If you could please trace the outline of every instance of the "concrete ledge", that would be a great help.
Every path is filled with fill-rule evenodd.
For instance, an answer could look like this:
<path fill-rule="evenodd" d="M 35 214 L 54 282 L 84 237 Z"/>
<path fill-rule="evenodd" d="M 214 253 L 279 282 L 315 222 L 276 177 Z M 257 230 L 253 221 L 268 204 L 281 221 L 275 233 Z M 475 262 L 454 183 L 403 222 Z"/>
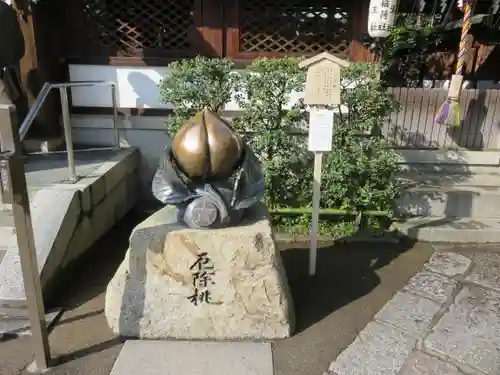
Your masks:
<path fill-rule="evenodd" d="M 455 243 L 500 243 L 500 218 L 464 218 L 442 217 L 415 217 L 402 222 L 393 223 L 392 229 L 397 231 L 402 235 L 421 241 L 428 242 Z"/>
<path fill-rule="evenodd" d="M 111 158 L 103 162 L 101 166 L 91 173 L 80 179 L 74 183 L 69 182 L 65 183 L 56 184 L 51 187 L 52 189 L 71 190 L 77 190 L 81 192 L 82 196 L 82 208 L 83 212 L 87 213 L 91 212 L 91 208 L 97 205 L 103 200 L 107 193 L 111 191 L 120 181 L 122 177 L 134 171 L 138 168 L 140 160 L 139 152 L 134 148 L 120 150 Z"/>
<path fill-rule="evenodd" d="M 136 202 L 138 181 L 136 174 L 132 173 L 124 177 L 120 183 L 94 208 L 91 216 L 83 216 L 74 232 L 69 244 L 68 249 L 62 261 L 62 267 L 66 267 L 71 262 L 77 258 L 82 254 L 94 243 L 98 240 L 108 231 L 112 228 L 114 224 L 122 218 L 133 207 Z"/>
<path fill-rule="evenodd" d="M 500 166 L 500 151 L 479 151 L 457 150 L 418 150 L 410 149 L 408 150 L 397 150 L 398 158 L 399 158 L 398 162 L 404 164 L 452 164 L 467 165 Z"/>
<path fill-rule="evenodd" d="M 397 213 L 403 216 L 427 216 L 440 217 L 444 216 L 455 217 L 487 217 L 491 218 L 500 217 L 500 189 L 496 187 L 482 187 L 463 186 L 459 187 L 420 187 L 407 190 L 403 196 L 396 201 L 396 209 Z"/>
<path fill-rule="evenodd" d="M 134 149 L 117 150 L 114 156 L 103 162 L 101 166 L 85 177 L 74 183 L 61 183 L 39 190 L 31 203 L 32 218 L 38 264 L 41 275 L 42 286 L 46 292 L 47 287 L 53 280 L 59 269 L 78 257 L 96 241 L 130 210 L 137 200 L 137 171 L 139 164 L 139 152 Z M 21 268 L 15 236 L 9 235 L 15 239 L 10 241 L 4 258 L 0 265 L 0 308 L 19 308 L 25 306 L 25 296 Z M 8 232 L 13 229 L 5 228 L 0 233 Z"/>

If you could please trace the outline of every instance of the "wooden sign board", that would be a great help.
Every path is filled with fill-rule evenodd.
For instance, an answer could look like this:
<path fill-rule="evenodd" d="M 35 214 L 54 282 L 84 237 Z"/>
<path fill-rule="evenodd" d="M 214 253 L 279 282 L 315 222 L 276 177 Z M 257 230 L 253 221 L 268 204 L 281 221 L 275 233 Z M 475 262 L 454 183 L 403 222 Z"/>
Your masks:
<path fill-rule="evenodd" d="M 307 72 L 304 97 L 304 103 L 308 105 L 324 106 L 341 104 L 340 94 L 341 90 L 341 68 L 349 66 L 349 62 L 336 57 L 328 53 L 323 53 L 299 63 L 301 68 L 307 68 Z"/>
<path fill-rule="evenodd" d="M 309 263 L 309 275 L 314 276 L 316 271 L 317 247 L 317 235 L 319 224 L 319 218 L 322 165 L 322 156 L 324 152 L 328 152 L 332 150 L 333 122 L 333 111 L 324 107 L 332 105 L 341 105 L 341 69 L 348 66 L 349 62 L 336 57 L 328 53 L 322 53 L 311 58 L 302 61 L 298 66 L 307 70 L 304 98 L 304 103 L 310 106 L 309 140 L 308 145 L 309 150 L 314 152 L 314 169 L 312 215 L 311 230 L 311 243 Z"/>

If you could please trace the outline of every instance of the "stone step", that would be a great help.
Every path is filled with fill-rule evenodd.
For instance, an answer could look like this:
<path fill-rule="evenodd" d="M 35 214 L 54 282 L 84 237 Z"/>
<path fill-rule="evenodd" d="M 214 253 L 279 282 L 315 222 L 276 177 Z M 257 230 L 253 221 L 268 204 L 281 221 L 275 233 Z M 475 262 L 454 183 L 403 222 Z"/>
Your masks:
<path fill-rule="evenodd" d="M 432 186 L 437 187 L 475 186 L 482 187 L 500 187 L 500 168 L 488 168 L 482 173 L 475 172 L 459 173 L 429 172 L 409 171 L 401 172 L 399 176 L 407 186 L 412 187 Z"/>
<path fill-rule="evenodd" d="M 424 216 L 439 217 L 443 216 L 456 217 L 474 217 L 493 218 L 500 217 L 500 187 L 474 186 L 419 186 L 408 189 L 403 196 L 396 201 L 396 209 L 398 214 L 402 216 Z"/>
<path fill-rule="evenodd" d="M 398 162 L 402 164 L 410 164 L 449 165 L 453 165 L 465 167 L 470 166 L 500 166 L 500 151 L 480 151 L 458 150 L 428 150 L 406 149 L 396 150 L 398 157 Z"/>
<path fill-rule="evenodd" d="M 465 164 L 425 163 L 411 163 L 409 164 L 400 164 L 398 165 L 401 171 L 406 172 L 430 174 L 453 175 L 451 176 L 458 175 L 487 174 L 500 175 L 500 166 L 492 165 L 475 165 Z"/>
<path fill-rule="evenodd" d="M 400 173 L 400 178 L 406 187 L 405 195 L 396 201 L 396 209 L 398 214 L 402 216 L 428 216 L 439 217 L 443 216 L 460 217 L 500 217 L 500 174 L 494 173 L 457 173 L 453 174 L 441 172 L 422 172 L 408 171 Z"/>
<path fill-rule="evenodd" d="M 274 372 L 271 343 L 245 342 L 201 342 L 140 340 L 134 341 L 130 340 L 125 342 L 114 365 L 110 375 L 136 375 L 140 374 L 157 375 L 175 375 L 179 374 L 188 375 L 272 375 Z"/>
<path fill-rule="evenodd" d="M 443 217 L 413 217 L 401 222 L 394 222 L 391 229 L 398 231 L 400 234 L 416 240 L 427 242 L 469 243 L 500 243 L 500 218 L 465 218 Z"/>
<path fill-rule="evenodd" d="M 436 173 L 444 175 L 459 175 L 463 178 L 463 175 L 482 174 L 495 174 L 500 175 L 500 151 L 471 151 L 461 150 L 457 151 L 447 150 L 397 150 L 398 157 L 397 161 L 401 170 L 417 173 L 432 174 Z"/>

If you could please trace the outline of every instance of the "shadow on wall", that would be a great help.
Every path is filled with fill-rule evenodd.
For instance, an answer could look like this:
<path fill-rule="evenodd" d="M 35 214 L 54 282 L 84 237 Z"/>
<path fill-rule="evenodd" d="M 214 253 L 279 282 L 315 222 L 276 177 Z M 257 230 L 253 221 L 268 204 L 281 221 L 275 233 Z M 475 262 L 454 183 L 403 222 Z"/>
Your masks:
<path fill-rule="evenodd" d="M 155 81 L 145 74 L 138 72 L 133 72 L 127 75 L 128 81 L 134 90 L 137 95 L 136 106 L 138 109 L 142 109 L 146 107 L 154 107 L 158 102 L 160 93 L 159 90 L 158 85 Z"/>
<path fill-rule="evenodd" d="M 469 217 L 473 214 L 472 210 L 473 200 L 479 193 L 466 189 L 462 190 L 449 188 L 469 179 L 473 174 L 467 160 L 461 151 L 451 152 L 434 152 L 429 150 L 425 155 L 425 163 L 412 163 L 410 159 L 407 164 L 402 160 L 401 165 L 401 179 L 405 186 L 405 194 L 396 201 L 396 212 L 402 216 L 442 216 L 433 211 L 431 202 L 440 202 L 445 205 L 444 216 L 449 217 Z M 416 137 L 425 137 L 420 134 L 415 134 Z"/>
<path fill-rule="evenodd" d="M 143 196 L 143 201 L 147 204 L 153 204 L 157 202 L 152 195 L 151 190 L 151 183 L 159 163 L 159 159 L 170 140 L 165 131 L 160 137 L 161 128 L 164 124 L 164 113 L 161 113 L 161 117 L 149 117 L 147 122 L 155 122 L 154 130 L 141 129 L 139 132 L 124 132 L 124 136 L 128 144 L 141 147 L 141 153 L 143 158 L 141 166 L 141 177 Z M 156 107 L 158 102 L 159 92 L 158 84 L 147 75 L 139 72 L 131 72 L 127 77 L 129 83 L 132 87 L 137 96 L 136 101 L 136 106 L 138 110 L 138 116 L 142 115 L 140 110 L 149 107 Z M 150 134 L 145 133 L 150 132 Z"/>
<path fill-rule="evenodd" d="M 421 89 L 391 88 L 390 91 L 402 106 L 400 110 L 395 112 L 384 122 L 382 134 L 394 147 L 404 147 L 425 149 L 434 148 L 465 148 L 471 150 L 481 150 L 489 148 L 496 148 L 496 141 L 499 131 L 495 115 L 497 104 L 497 99 L 500 94 L 500 90 L 472 89 L 462 91 L 459 104 L 463 118 L 459 127 L 454 128 L 437 124 L 434 117 L 446 99 L 447 91 L 438 89 Z"/>

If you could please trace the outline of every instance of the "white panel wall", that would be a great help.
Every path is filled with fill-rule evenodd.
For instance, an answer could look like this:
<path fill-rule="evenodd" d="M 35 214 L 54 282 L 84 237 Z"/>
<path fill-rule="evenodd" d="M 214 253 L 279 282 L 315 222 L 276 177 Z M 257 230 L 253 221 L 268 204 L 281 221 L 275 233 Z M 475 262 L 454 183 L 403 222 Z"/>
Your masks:
<path fill-rule="evenodd" d="M 106 66 L 84 65 L 70 65 L 69 72 L 71 81 L 99 80 L 108 81 L 113 81 L 117 83 L 117 92 L 118 106 L 126 108 L 168 108 L 169 106 L 160 102 L 158 85 L 161 78 L 169 72 L 166 67 L 122 67 Z M 72 95 L 73 105 L 77 106 L 92 107 L 111 107 L 110 87 L 81 87 L 72 89 Z"/>
<path fill-rule="evenodd" d="M 124 108 L 171 108 L 170 105 L 162 103 L 159 99 L 160 93 L 158 85 L 162 77 L 168 75 L 168 68 L 151 66 L 141 67 L 106 66 L 92 65 L 69 65 L 69 72 L 71 81 L 99 80 L 109 81 L 113 81 L 117 83 L 118 106 Z M 111 102 L 110 89 L 107 87 L 83 87 L 72 89 L 72 100 L 74 106 L 91 107 L 111 107 Z M 292 106 L 299 99 L 303 97 L 303 92 L 293 92 L 290 98 L 289 106 Z M 231 111 L 240 110 L 237 104 L 234 100 L 226 105 L 225 109 Z"/>

